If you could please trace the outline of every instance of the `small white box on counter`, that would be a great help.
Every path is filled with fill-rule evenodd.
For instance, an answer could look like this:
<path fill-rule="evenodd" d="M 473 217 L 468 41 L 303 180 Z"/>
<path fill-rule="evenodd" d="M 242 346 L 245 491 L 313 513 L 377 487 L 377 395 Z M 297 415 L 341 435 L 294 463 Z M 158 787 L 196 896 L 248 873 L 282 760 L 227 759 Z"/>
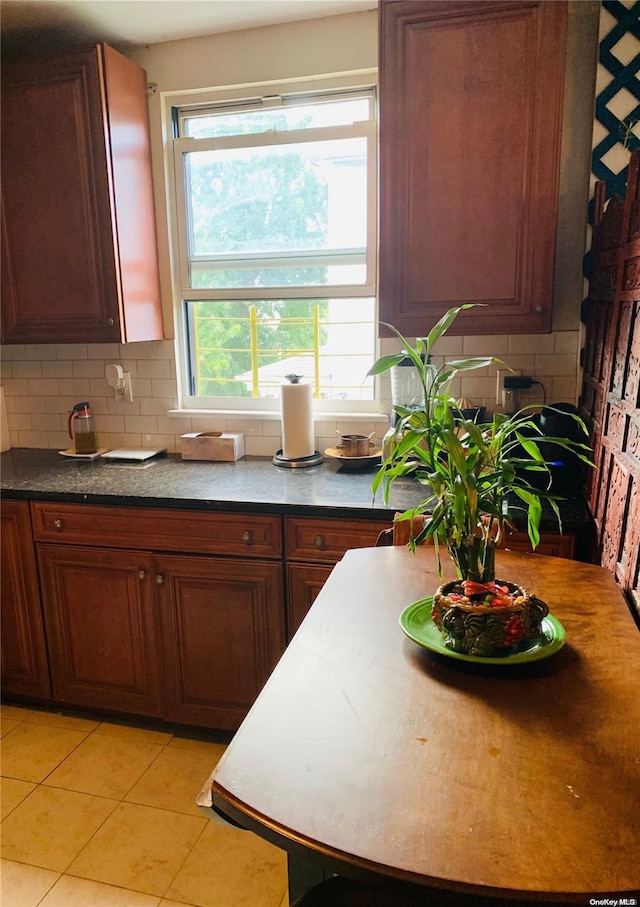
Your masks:
<path fill-rule="evenodd" d="M 230 433 L 211 431 L 209 432 L 188 433 L 181 436 L 181 447 L 182 459 L 189 460 L 235 461 L 245 456 L 244 433 Z"/>

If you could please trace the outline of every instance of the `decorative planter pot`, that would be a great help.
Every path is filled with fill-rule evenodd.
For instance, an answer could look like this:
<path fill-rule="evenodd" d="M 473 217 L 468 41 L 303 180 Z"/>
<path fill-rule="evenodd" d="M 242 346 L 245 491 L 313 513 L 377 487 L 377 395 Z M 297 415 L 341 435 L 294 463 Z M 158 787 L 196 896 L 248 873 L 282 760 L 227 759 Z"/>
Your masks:
<path fill-rule="evenodd" d="M 522 641 L 539 637 L 541 621 L 549 613 L 546 604 L 515 584 L 500 580 L 484 585 L 457 580 L 440 586 L 433 597 L 432 619 L 442 634 L 447 648 L 474 656 L 487 657 L 514 650 Z"/>

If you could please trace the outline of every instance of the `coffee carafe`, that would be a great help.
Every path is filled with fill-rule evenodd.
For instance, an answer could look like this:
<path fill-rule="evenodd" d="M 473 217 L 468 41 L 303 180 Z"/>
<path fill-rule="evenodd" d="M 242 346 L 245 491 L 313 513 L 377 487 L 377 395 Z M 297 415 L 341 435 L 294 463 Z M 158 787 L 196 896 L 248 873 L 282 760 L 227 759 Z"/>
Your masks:
<path fill-rule="evenodd" d="M 69 412 L 68 425 L 69 437 L 75 441 L 75 454 L 89 454 L 96 453 L 97 449 L 95 430 L 89 402 L 81 402 L 74 405 L 73 409 Z"/>
<path fill-rule="evenodd" d="M 424 405 L 424 389 L 419 372 L 410 356 L 406 356 L 391 368 L 391 389 L 392 405 L 391 426 L 395 425 L 398 418 L 396 411 L 397 405 L 410 409 L 417 409 Z M 427 391 L 435 374 L 435 367 L 426 364 L 427 378 Z"/>

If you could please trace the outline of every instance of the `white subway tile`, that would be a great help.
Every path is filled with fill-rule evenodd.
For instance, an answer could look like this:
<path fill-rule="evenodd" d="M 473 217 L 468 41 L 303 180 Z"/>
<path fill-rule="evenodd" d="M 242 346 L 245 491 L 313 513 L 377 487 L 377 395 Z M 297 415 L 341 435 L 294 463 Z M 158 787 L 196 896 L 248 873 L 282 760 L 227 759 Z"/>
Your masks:
<path fill-rule="evenodd" d="M 23 347 L 25 359 L 35 360 L 39 361 L 55 359 L 57 356 L 56 346 L 48 344 L 28 344 Z"/>
<path fill-rule="evenodd" d="M 40 361 L 27 360 L 13 363 L 13 377 L 20 378 L 36 379 L 42 377 L 42 367 Z"/>
<path fill-rule="evenodd" d="M 576 355 L 578 347 L 578 331 L 566 331 L 564 332 L 557 332 L 555 335 L 555 343 L 554 352 L 557 354 L 571 354 Z"/>
<path fill-rule="evenodd" d="M 114 396 L 113 391 L 109 386 L 104 378 L 89 378 L 90 393 L 92 400 L 97 397 L 101 397 L 106 399 L 107 396 Z"/>
<path fill-rule="evenodd" d="M 125 417 L 125 432 L 130 433 L 145 432 L 154 434 L 158 434 L 158 426 L 156 417 L 150 416 L 131 415 Z"/>
<path fill-rule="evenodd" d="M 73 366 L 71 361 L 61 360 L 54 359 L 56 360 L 44 360 L 42 363 L 42 377 L 59 378 L 73 378 Z"/>
<path fill-rule="evenodd" d="M 498 356 L 509 351 L 509 338 L 505 335 L 481 335 L 477 336 L 467 336 L 463 337 L 463 353 L 464 357 L 487 356 Z"/>
<path fill-rule="evenodd" d="M 58 414 L 45 414 L 39 413 L 33 420 L 39 431 L 43 431 L 60 433 L 65 429 L 66 421 L 63 425 L 63 417 Z"/>
<path fill-rule="evenodd" d="M 47 433 L 33 430 L 31 431 L 18 431 L 17 436 L 18 440 L 15 446 L 27 448 L 47 448 L 48 440 Z"/>
<path fill-rule="evenodd" d="M 167 397 L 166 398 L 160 397 L 141 397 L 140 402 L 140 411 L 142 415 L 151 415 L 166 416 L 168 411 L 175 408 L 177 401 L 175 398 Z"/>
<path fill-rule="evenodd" d="M 5 398 L 12 396 L 20 396 L 25 397 L 30 395 L 29 381 L 27 379 L 7 378 L 3 384 Z"/>
<path fill-rule="evenodd" d="M 122 368 L 124 372 L 129 372 L 132 379 L 137 378 L 138 374 L 138 360 L 134 359 L 128 359 L 122 360 L 115 364 L 119 364 Z"/>
<path fill-rule="evenodd" d="M 44 413 L 48 412 L 45 403 L 49 399 L 42 396 L 27 396 L 25 397 L 11 397 L 7 398 L 7 410 L 10 403 L 13 408 L 9 411 L 28 413 Z"/>
<path fill-rule="evenodd" d="M 577 374 L 578 362 L 576 356 L 565 354 L 559 355 L 536 355 L 535 360 L 535 375 L 562 376 L 568 376 Z"/>
<path fill-rule="evenodd" d="M 72 362 L 73 377 L 80 378 L 101 378 L 106 383 L 104 360 L 78 360 Z"/>
<path fill-rule="evenodd" d="M 117 400 L 113 397 L 107 397 L 106 400 L 107 412 L 114 415 L 121 415 L 125 416 L 138 415 L 140 414 L 141 401 L 134 396 L 134 398 L 132 402 Z"/>
<path fill-rule="evenodd" d="M 177 396 L 178 391 L 175 379 L 152 379 L 152 393 L 147 396 Z"/>
<path fill-rule="evenodd" d="M 151 349 L 152 357 L 156 359 L 162 359 L 175 360 L 176 350 L 176 346 L 174 340 L 159 340 L 151 342 Z"/>
<path fill-rule="evenodd" d="M 555 338 L 553 334 L 535 334 L 531 335 L 509 335 L 508 351 L 511 353 L 537 354 L 542 353 L 548 354 L 553 353 L 555 346 Z"/>
<path fill-rule="evenodd" d="M 578 394 L 578 386 L 576 378 L 566 377 L 553 377 L 551 399 L 548 395 L 548 402 L 568 402 L 576 405 Z"/>
<path fill-rule="evenodd" d="M 110 436 L 109 449 L 128 447 L 140 448 L 142 445 L 142 433 L 129 432 L 125 433 L 111 433 Z"/>
<path fill-rule="evenodd" d="M 60 392 L 59 383 L 57 379 L 44 379 L 28 379 L 29 393 L 30 394 L 45 396 L 57 396 Z"/>
<path fill-rule="evenodd" d="M 177 448 L 176 444 L 176 440 L 174 435 L 159 434 L 143 433 L 142 438 L 142 447 L 149 449 L 158 449 L 165 448 L 170 452 L 175 452 Z"/>
<path fill-rule="evenodd" d="M 33 427 L 32 418 L 31 414 L 23 413 L 8 413 L 8 417 L 11 430 L 18 432 L 31 430 Z"/>
<path fill-rule="evenodd" d="M 186 416 L 174 416 L 156 417 L 158 433 L 163 434 L 173 434 L 178 436 L 182 434 L 189 433 L 196 430 L 206 430 L 204 429 L 194 429 L 192 426 L 192 417 Z"/>
<path fill-rule="evenodd" d="M 125 433 L 125 421 L 124 416 L 107 415 L 101 414 L 95 417 L 96 429 L 101 432 L 118 433 Z"/>
<path fill-rule="evenodd" d="M 3 360 L 12 361 L 21 361 L 26 358 L 26 353 L 25 346 L 20 344 L 14 345 L 4 345 L 0 348 L 2 357 Z M 42 358 L 40 357 L 30 357 L 33 358 Z"/>
<path fill-rule="evenodd" d="M 249 436 L 245 436 L 245 450 L 247 455 L 252 456 L 272 457 L 280 448 L 280 443 L 276 443 L 276 439 L 267 437 Z"/>
<path fill-rule="evenodd" d="M 245 434 L 245 443 L 247 436 L 258 437 L 262 437 L 262 422 L 258 420 L 252 420 L 229 416 L 227 419 L 227 431 L 232 432 L 241 432 Z"/>
<path fill-rule="evenodd" d="M 152 358 L 152 342 L 135 342 L 137 343 L 120 344 L 120 358 L 127 360 L 133 360 L 148 359 Z"/>
<path fill-rule="evenodd" d="M 73 444 L 66 431 L 56 432 L 49 431 L 51 432 L 47 432 L 47 446 L 49 449 L 60 450 L 65 450 L 70 448 Z"/>
<path fill-rule="evenodd" d="M 149 379 L 132 378 L 132 393 L 134 398 L 154 398 L 156 395 L 153 390 L 153 382 Z M 159 394 L 157 396 L 163 396 Z"/>
<path fill-rule="evenodd" d="M 56 358 L 60 359 L 77 360 L 87 359 L 88 357 L 87 345 L 83 344 L 56 344 Z"/>
<path fill-rule="evenodd" d="M 227 432 L 227 420 L 224 416 L 213 415 L 205 416 L 191 417 L 191 432 L 219 431 L 223 432 Z"/>
<path fill-rule="evenodd" d="M 166 380 L 170 380 L 172 376 L 171 373 L 170 363 L 167 359 L 154 360 L 142 360 L 138 361 L 138 378 Z"/>
<path fill-rule="evenodd" d="M 88 345 L 87 348 L 88 358 L 93 359 L 112 361 L 117 360 L 120 354 L 120 344 L 116 343 L 97 343 Z"/>
<path fill-rule="evenodd" d="M 6 361 L 2 358 L 0 361 L 0 378 L 3 380 L 9 378 L 13 376 L 13 363 L 10 361 Z"/>

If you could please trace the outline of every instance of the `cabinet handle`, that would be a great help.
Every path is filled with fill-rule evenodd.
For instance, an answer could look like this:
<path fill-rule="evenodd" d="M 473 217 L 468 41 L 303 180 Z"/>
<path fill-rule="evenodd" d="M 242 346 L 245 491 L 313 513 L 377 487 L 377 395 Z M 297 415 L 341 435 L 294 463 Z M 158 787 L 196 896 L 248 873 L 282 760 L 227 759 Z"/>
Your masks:
<path fill-rule="evenodd" d="M 243 532 L 242 537 L 243 542 L 246 544 L 251 544 L 252 540 L 251 532 L 247 530 L 247 531 Z"/>
<path fill-rule="evenodd" d="M 155 582 L 157 586 L 161 586 L 164 585 L 165 580 L 164 576 L 160 574 L 156 574 L 155 577 Z"/>
<path fill-rule="evenodd" d="M 60 518 L 56 518 L 53 523 L 54 527 L 57 531 L 62 531 L 63 527 L 63 522 Z"/>
<path fill-rule="evenodd" d="M 137 576 L 140 581 L 142 581 L 146 580 L 146 575 L 147 577 L 146 571 L 142 569 L 141 569 L 137 571 Z"/>
<path fill-rule="evenodd" d="M 319 550 L 325 550 L 327 546 L 324 538 L 321 534 L 315 537 L 314 542 L 315 547 Z"/>

